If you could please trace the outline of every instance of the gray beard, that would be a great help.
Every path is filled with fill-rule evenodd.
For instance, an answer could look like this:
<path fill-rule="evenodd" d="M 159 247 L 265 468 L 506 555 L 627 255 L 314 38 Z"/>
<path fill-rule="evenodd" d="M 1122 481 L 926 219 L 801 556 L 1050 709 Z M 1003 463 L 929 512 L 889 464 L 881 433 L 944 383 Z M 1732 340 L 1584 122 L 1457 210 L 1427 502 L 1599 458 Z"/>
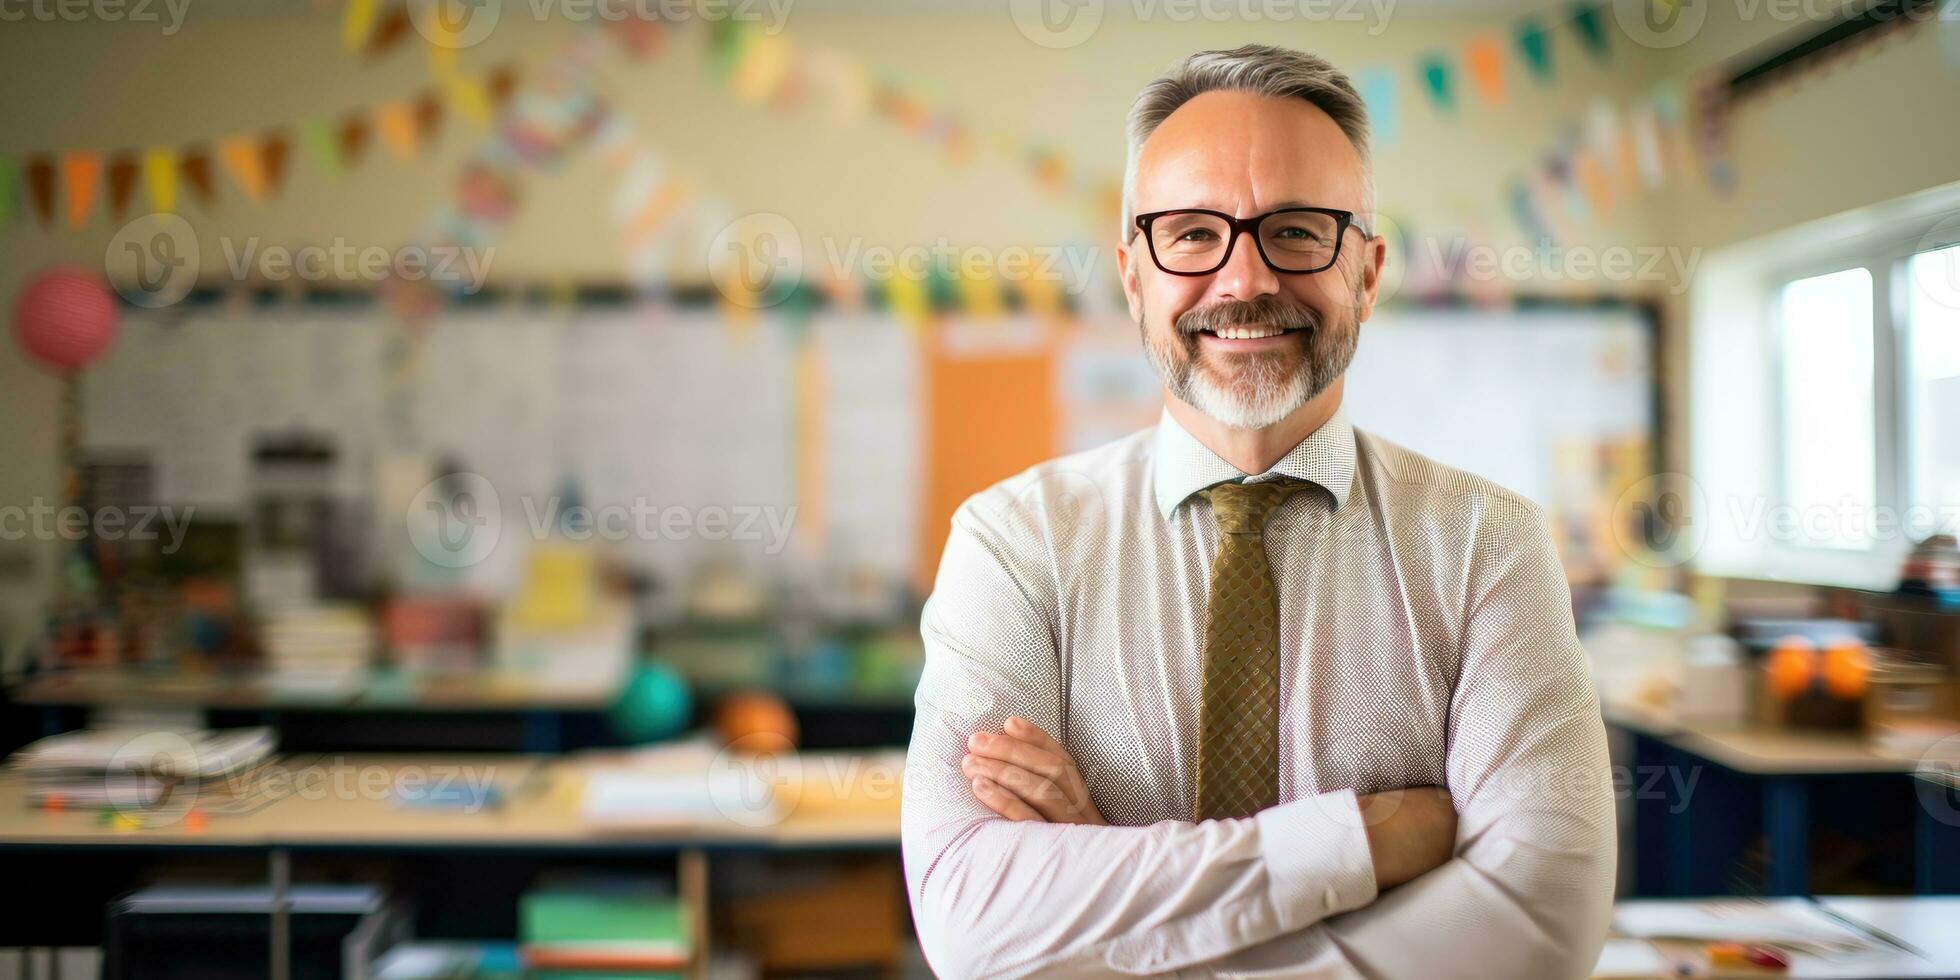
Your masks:
<path fill-rule="evenodd" d="M 1306 328 L 1306 350 L 1303 356 L 1282 352 L 1254 355 L 1230 355 L 1239 363 L 1229 379 L 1221 382 L 1212 362 L 1201 367 L 1197 336 L 1178 329 L 1173 337 L 1153 339 L 1142 317 L 1138 322 L 1147 356 L 1169 393 L 1229 428 L 1255 430 L 1276 424 L 1332 385 L 1346 371 L 1358 347 L 1358 305 L 1344 324 L 1319 321 Z"/>

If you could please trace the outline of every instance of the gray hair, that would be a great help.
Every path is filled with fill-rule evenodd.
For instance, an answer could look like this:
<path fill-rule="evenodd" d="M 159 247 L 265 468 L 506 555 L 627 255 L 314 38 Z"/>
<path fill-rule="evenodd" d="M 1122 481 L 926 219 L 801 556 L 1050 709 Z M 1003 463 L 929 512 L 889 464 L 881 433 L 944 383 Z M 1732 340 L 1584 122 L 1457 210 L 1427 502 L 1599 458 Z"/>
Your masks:
<path fill-rule="evenodd" d="M 1374 208 L 1372 168 L 1369 161 L 1367 107 L 1345 74 L 1319 56 L 1269 45 L 1248 44 L 1235 49 L 1198 52 L 1144 87 L 1131 106 L 1128 118 L 1128 143 L 1123 185 L 1120 240 L 1127 241 L 1133 233 L 1133 199 L 1139 154 L 1145 141 L 1166 118 L 1185 103 L 1203 93 L 1222 90 L 1241 91 L 1277 98 L 1299 98 L 1323 110 L 1335 121 L 1357 150 L 1364 169 L 1364 212 Z"/>

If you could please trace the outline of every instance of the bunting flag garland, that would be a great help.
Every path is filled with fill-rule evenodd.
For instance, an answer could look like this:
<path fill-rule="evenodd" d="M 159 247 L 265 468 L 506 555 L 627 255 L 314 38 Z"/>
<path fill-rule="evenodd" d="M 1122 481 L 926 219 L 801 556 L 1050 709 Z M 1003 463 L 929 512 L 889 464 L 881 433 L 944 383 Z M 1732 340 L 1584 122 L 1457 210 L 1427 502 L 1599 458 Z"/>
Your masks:
<path fill-rule="evenodd" d="M 180 155 L 180 171 L 185 180 L 196 194 L 201 206 L 208 208 L 212 207 L 215 201 L 215 189 L 208 152 L 201 146 L 187 148 Z"/>
<path fill-rule="evenodd" d="M 30 160 L 27 171 L 27 184 L 35 214 L 40 223 L 45 226 L 52 222 L 57 179 L 53 161 L 44 155 Z"/>
<path fill-rule="evenodd" d="M 1364 69 L 1356 75 L 1358 91 L 1367 107 L 1370 121 L 1371 138 L 1378 146 L 1391 147 L 1397 144 L 1400 138 L 1399 96 L 1396 90 L 1396 76 L 1388 70 L 1377 66 Z"/>
<path fill-rule="evenodd" d="M 1581 3 L 1573 9 L 1572 20 L 1575 32 L 1590 55 L 1604 59 L 1609 53 L 1609 44 L 1601 6 Z"/>
<path fill-rule="evenodd" d="M 1550 82 L 1552 75 L 1552 67 L 1548 32 L 1536 18 L 1527 18 L 1520 22 L 1516 36 L 1519 50 L 1532 75 L 1541 83 Z"/>
<path fill-rule="evenodd" d="M 1503 105 L 1505 98 L 1505 90 L 1501 52 L 1498 42 L 1489 36 L 1480 36 L 1469 41 L 1465 48 L 1465 65 L 1473 83 L 1484 101 L 1492 106 Z"/>
<path fill-rule="evenodd" d="M 296 144 L 324 176 L 339 177 L 360 161 L 375 128 L 396 157 L 410 161 L 435 138 L 454 107 L 456 116 L 488 126 L 516 87 L 517 73 L 512 66 L 501 66 L 486 75 L 452 77 L 405 100 L 351 110 L 334 122 L 316 117 L 251 133 L 236 133 L 180 144 L 108 150 L 77 148 L 0 160 L 0 179 L 18 169 L 22 179 L 6 180 L 0 196 L 0 219 L 29 210 L 42 227 L 82 228 L 99 213 L 121 221 L 132 206 L 139 181 L 146 191 L 150 210 L 166 214 L 177 211 L 179 185 L 188 185 L 198 204 L 209 209 L 219 203 L 218 168 L 243 199 L 262 204 L 284 190 Z M 15 185 L 24 185 L 27 208 L 15 206 L 11 194 Z"/>
<path fill-rule="evenodd" d="M 122 151 L 111 161 L 108 172 L 109 206 L 111 219 L 120 221 L 126 213 L 133 196 L 140 166 L 133 151 Z"/>
<path fill-rule="evenodd" d="M 176 181 L 178 170 L 178 161 L 174 151 L 166 147 L 154 147 L 145 151 L 143 163 L 144 179 L 152 210 L 159 213 L 174 213 L 176 208 Z"/>
<path fill-rule="evenodd" d="M 1439 112 L 1447 112 L 1454 109 L 1454 98 L 1449 65 L 1443 57 L 1439 55 L 1426 58 L 1421 67 L 1422 79 L 1433 104 Z"/>
<path fill-rule="evenodd" d="M 218 157 L 250 200 L 254 203 L 263 203 L 267 191 L 267 182 L 259 146 L 253 138 L 245 136 L 234 136 L 219 141 L 217 148 Z"/>
<path fill-rule="evenodd" d="M 75 150 L 63 154 L 61 169 L 67 195 L 66 217 L 69 230 L 78 229 L 85 225 L 93 208 L 102 169 L 102 157 L 93 151 Z"/>

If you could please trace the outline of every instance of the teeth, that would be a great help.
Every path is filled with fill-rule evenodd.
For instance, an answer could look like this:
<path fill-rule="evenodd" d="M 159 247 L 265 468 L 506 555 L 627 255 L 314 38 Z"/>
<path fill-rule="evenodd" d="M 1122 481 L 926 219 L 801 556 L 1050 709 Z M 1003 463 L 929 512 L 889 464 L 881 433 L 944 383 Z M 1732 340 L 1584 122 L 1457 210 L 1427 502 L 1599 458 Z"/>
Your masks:
<path fill-rule="evenodd" d="M 1258 326 L 1235 326 L 1221 328 L 1216 331 L 1216 335 L 1224 339 L 1257 339 L 1279 335 L 1284 331 L 1278 327 Z"/>

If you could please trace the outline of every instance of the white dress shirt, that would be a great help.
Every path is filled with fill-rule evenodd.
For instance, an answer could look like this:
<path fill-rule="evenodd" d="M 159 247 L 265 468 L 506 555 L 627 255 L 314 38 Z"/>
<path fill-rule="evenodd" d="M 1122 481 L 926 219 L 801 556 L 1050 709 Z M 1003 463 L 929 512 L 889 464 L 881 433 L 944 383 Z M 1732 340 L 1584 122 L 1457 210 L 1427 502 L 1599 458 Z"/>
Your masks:
<path fill-rule="evenodd" d="M 1539 507 L 1507 490 L 1353 428 L 1340 412 L 1265 473 L 1247 478 L 1165 415 L 1156 427 L 1101 448 L 1044 463 L 971 497 L 957 512 L 922 624 L 926 652 L 904 796 L 903 853 L 914 920 L 929 963 L 941 976 L 1098 975 L 1583 977 L 1594 963 L 1611 913 L 1615 834 L 1602 718 L 1571 618 L 1569 592 Z M 1264 532 L 1280 606 L 1279 804 L 1249 818 L 1193 822 L 1206 598 L 1217 529 L 1201 489 L 1223 481 L 1285 475 L 1318 484 L 1275 509 Z M 1012 713 L 1041 726 L 1072 754 L 1108 827 L 1005 821 L 974 799 L 958 765 L 970 733 L 999 730 Z M 1460 817 L 1455 858 L 1423 877 L 1378 896 L 1356 795 L 1416 785 L 1446 786 Z"/>

